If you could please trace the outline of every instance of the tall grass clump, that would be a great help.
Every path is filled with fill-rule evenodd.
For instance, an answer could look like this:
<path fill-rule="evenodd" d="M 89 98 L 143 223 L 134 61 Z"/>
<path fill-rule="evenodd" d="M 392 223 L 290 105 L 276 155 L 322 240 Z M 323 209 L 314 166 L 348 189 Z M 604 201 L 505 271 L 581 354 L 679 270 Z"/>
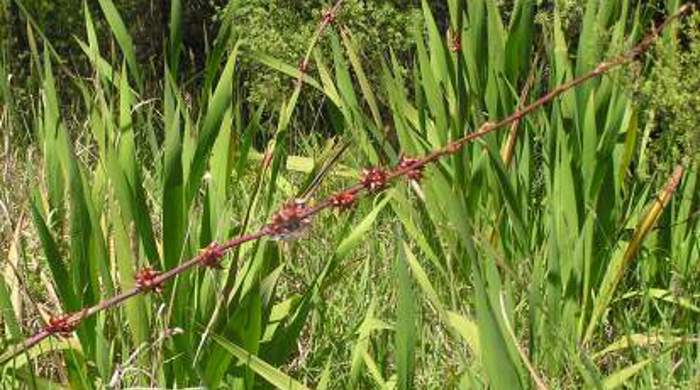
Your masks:
<path fill-rule="evenodd" d="M 31 234 L 11 237 L 12 259 L 0 281 L 0 304 L 4 328 L 1 383 L 8 388 L 307 388 L 539 388 L 692 387 L 698 384 L 697 308 L 693 277 L 698 271 L 697 164 L 686 149 L 657 160 L 656 173 L 638 174 L 655 145 L 648 112 L 641 109 L 623 67 L 631 63 L 652 83 L 666 75 L 652 48 L 677 43 L 682 32 L 677 21 L 694 9 L 669 0 L 662 18 L 656 9 L 632 2 L 586 1 L 576 43 L 562 27 L 562 8 L 553 5 L 550 24 L 539 24 L 537 1 L 517 1 L 505 12 L 494 0 L 447 1 L 449 27 L 441 30 L 429 2 L 421 2 L 419 23 L 412 28 L 412 60 L 404 61 L 392 51 L 369 65 L 354 32 L 337 18 L 344 0 L 329 6 L 321 14 L 304 56 L 290 65 L 273 54 L 250 50 L 236 39 L 234 20 L 224 21 L 213 40 L 197 84 L 186 78 L 182 32 L 183 2 L 171 2 L 162 74 L 153 99 L 149 70 L 139 62 L 127 24 L 111 0 L 99 0 L 100 15 L 83 3 L 85 35 L 75 40 L 93 68 L 89 77 L 56 78 L 58 57 L 46 42 L 32 54 L 40 87 L 29 126 L 40 160 L 29 168 L 37 178 L 25 212 L 32 222 Z M 287 76 L 292 91 L 279 105 L 274 125 L 263 119 L 265 106 L 251 112 L 242 92 L 241 59 Z M 337 138 L 325 139 L 293 131 L 305 88 L 324 96 Z M 118 56 L 107 57 L 94 23 L 98 17 L 107 22 Z M 64 103 L 68 81 L 78 102 Z"/>

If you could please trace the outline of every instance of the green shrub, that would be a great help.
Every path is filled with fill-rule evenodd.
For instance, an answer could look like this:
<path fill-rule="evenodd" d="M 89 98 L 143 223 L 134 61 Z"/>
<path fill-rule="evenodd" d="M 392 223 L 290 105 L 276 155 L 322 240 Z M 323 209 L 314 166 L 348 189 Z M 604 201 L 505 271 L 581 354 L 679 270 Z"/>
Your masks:
<path fill-rule="evenodd" d="M 656 63 L 651 73 L 640 85 L 640 100 L 652 122 L 651 133 L 657 140 L 653 143 L 655 160 L 652 164 L 666 161 L 669 157 L 676 160 L 679 156 L 696 154 L 700 145 L 700 80 L 700 13 L 696 13 L 686 21 L 680 30 L 682 38 L 679 42 L 664 40 L 657 46 Z"/>
<path fill-rule="evenodd" d="M 287 63 L 297 64 L 303 56 L 311 38 L 318 26 L 323 12 L 328 5 L 324 1 L 318 0 L 284 1 L 251 0 L 233 2 L 226 16 L 232 19 L 233 35 L 245 41 L 248 48 L 271 55 Z M 342 9 L 337 18 L 338 23 L 347 27 L 354 35 L 360 45 L 365 56 L 375 58 L 391 49 L 401 52 L 410 46 L 410 22 L 413 9 L 409 0 L 381 0 L 375 1 L 349 0 L 344 2 Z M 268 71 L 261 65 L 248 60 L 243 66 L 242 71 L 247 74 L 245 87 L 249 93 L 248 101 L 256 105 L 264 103 L 274 109 L 279 106 L 279 102 L 289 95 L 294 83 L 287 76 Z M 322 44 L 322 49 L 329 50 L 330 40 L 325 40 Z M 369 70 L 369 74 L 379 74 L 379 67 Z"/>

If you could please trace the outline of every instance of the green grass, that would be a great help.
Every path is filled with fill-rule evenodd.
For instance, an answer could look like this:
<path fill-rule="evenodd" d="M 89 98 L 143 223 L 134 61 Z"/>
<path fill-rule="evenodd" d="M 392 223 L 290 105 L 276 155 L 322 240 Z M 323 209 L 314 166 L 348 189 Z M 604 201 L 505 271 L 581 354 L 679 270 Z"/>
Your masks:
<path fill-rule="evenodd" d="M 645 176 L 656 124 L 635 104 L 625 71 L 615 71 L 587 83 L 524 118 L 514 130 L 491 133 L 427 169 L 421 184 L 399 185 L 364 199 L 354 210 L 320 214 L 302 238 L 292 241 L 263 240 L 238 247 L 225 257 L 222 270 L 200 269 L 180 275 L 159 294 L 142 295 L 84 321 L 70 338 L 50 338 L 3 365 L 3 388 L 102 388 L 111 384 L 121 387 L 292 388 L 691 388 L 698 384 L 698 285 L 697 164 L 690 154 L 677 161 L 655 159 L 651 176 Z M 414 59 L 406 69 L 395 56 L 367 60 L 349 32 L 332 28 L 313 39 L 330 39 L 333 55 L 324 58 L 311 43 L 308 53 L 315 65 L 280 109 L 277 124 L 246 111 L 238 89 L 237 61 L 250 57 L 299 81 L 296 64 L 284 64 L 271 53 L 253 53 L 230 41 L 226 24 L 213 42 L 198 91 L 181 77 L 181 2 L 173 2 L 165 73 L 155 102 L 145 98 L 146 65 L 138 64 L 127 28 L 110 0 L 99 1 L 103 15 L 85 15 L 86 39 L 76 39 L 93 66 L 93 79 L 70 77 L 70 87 L 57 80 L 56 58 L 50 49 L 34 52 L 32 62 L 42 67 L 33 80 L 41 84 L 28 127 L 33 135 L 28 151 L 1 154 L 4 165 L 35 153 L 37 162 L 20 163 L 16 175 L 3 175 L 1 200 L 12 216 L 1 227 L 3 254 L 19 268 L 0 277 L 0 306 L 4 331 L 0 343 L 5 353 L 54 315 L 97 303 L 134 286 L 136 272 L 146 265 L 164 271 L 195 255 L 210 243 L 257 230 L 283 202 L 305 192 L 317 173 L 326 174 L 312 198 L 318 200 L 353 182 L 365 166 L 396 164 L 403 153 L 413 156 L 427 153 L 508 114 L 636 44 L 648 29 L 655 10 L 632 2 L 587 1 L 577 44 L 563 29 L 558 7 L 548 14 L 551 24 L 537 25 L 537 1 L 516 1 L 506 21 L 495 0 L 449 1 L 452 31 L 461 31 L 461 51 L 455 53 L 434 20 L 428 2 L 423 2 L 422 25 L 416 26 Z M 307 87 L 325 95 L 337 139 L 327 139 L 289 127 Z M 92 19 L 105 16 L 124 59 L 110 64 L 96 39 Z M 381 63 L 380 83 L 370 84 L 365 68 L 368 60 Z M 351 145 L 332 169 L 321 169 L 344 141 Z M 14 113 L 8 87 L 0 83 L 3 113 Z M 22 122 L 7 114 L 0 123 L 11 132 L 23 131 Z M 674 24 L 660 40 L 673 48 L 681 30 Z M 29 185 L 36 187 L 24 201 L 12 192 Z M 646 73 L 657 61 L 644 55 L 638 64 Z M 74 87 L 79 98 L 71 100 L 59 90 Z M 679 6 L 670 0 L 666 14 Z M 34 225 L 21 224 L 20 214 Z"/>

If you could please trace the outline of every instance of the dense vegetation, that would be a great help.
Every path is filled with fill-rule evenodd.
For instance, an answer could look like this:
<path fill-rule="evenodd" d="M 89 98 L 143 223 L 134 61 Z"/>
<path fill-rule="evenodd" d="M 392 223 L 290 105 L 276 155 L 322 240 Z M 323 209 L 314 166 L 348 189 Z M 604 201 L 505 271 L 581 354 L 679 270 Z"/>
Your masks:
<path fill-rule="evenodd" d="M 0 277 L 0 387 L 5 388 L 395 388 L 695 388 L 700 386 L 699 288 L 700 256 L 698 144 L 700 140 L 700 14 L 688 11 L 655 36 L 652 29 L 684 5 L 682 1 L 390 1 L 199 1 L 143 2 L 102 0 L 96 2 L 0 0 L 0 161 L 0 246 L 3 262 Z M 443 154 L 424 168 L 419 158 L 435 150 Z M 315 206 L 333 208 L 307 218 L 297 217 Z M 574 88 L 560 87 L 592 72 L 592 77 Z M 135 295 L 117 303 L 109 299 L 132 291 Z M 540 102 L 549 90 L 563 93 Z"/>

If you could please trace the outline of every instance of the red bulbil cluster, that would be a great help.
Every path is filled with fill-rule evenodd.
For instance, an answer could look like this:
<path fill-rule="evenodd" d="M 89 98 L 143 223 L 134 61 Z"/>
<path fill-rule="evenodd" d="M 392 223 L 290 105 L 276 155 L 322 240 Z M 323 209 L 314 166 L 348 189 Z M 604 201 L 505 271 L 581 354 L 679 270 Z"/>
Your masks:
<path fill-rule="evenodd" d="M 365 169 L 362 171 L 361 184 L 366 190 L 370 192 L 374 192 L 378 191 L 382 189 L 386 186 L 387 182 L 387 173 L 380 168 L 373 168 Z"/>
<path fill-rule="evenodd" d="M 158 293 L 162 292 L 162 283 L 157 282 L 157 278 L 161 274 L 150 267 L 145 267 L 137 272 L 135 277 L 136 281 L 136 285 L 140 290 L 147 291 L 154 291 Z"/>
<path fill-rule="evenodd" d="M 47 325 L 44 327 L 45 331 L 51 334 L 56 334 L 62 337 L 69 337 L 73 331 L 74 332 L 77 325 L 77 321 L 69 314 L 63 314 L 58 316 L 50 318 Z"/>
<path fill-rule="evenodd" d="M 357 198 L 356 194 L 353 192 L 341 192 L 341 193 L 334 195 L 330 200 L 331 205 L 335 208 L 339 209 L 343 211 L 347 210 L 353 207 Z"/>
<path fill-rule="evenodd" d="M 461 51 L 462 49 L 461 35 L 459 33 L 455 33 L 453 30 L 449 30 L 448 42 L 449 48 L 450 51 L 456 53 Z"/>
<path fill-rule="evenodd" d="M 420 165 L 420 160 L 415 158 L 410 158 L 405 156 L 401 156 L 398 168 L 402 170 L 404 169 L 408 169 L 405 174 L 408 179 L 412 181 L 419 182 L 423 179 L 423 175 L 424 165 Z"/>
<path fill-rule="evenodd" d="M 212 243 L 200 253 L 199 262 L 201 265 L 212 268 L 222 268 L 220 262 L 225 253 L 224 249 L 216 243 Z"/>
<path fill-rule="evenodd" d="M 271 221 L 266 227 L 266 233 L 270 235 L 273 239 L 285 239 L 294 238 L 310 224 L 310 218 L 304 215 L 309 209 L 303 201 L 295 200 L 285 204 L 280 211 L 273 215 Z"/>
<path fill-rule="evenodd" d="M 334 23 L 336 19 L 336 15 L 334 10 L 332 9 L 328 9 L 323 11 L 322 22 L 323 25 L 330 25 Z"/>
<path fill-rule="evenodd" d="M 461 150 L 461 144 L 458 142 L 451 142 L 445 146 L 445 153 L 450 154 L 455 154 Z"/>
<path fill-rule="evenodd" d="M 302 58 L 299 63 L 299 64 L 298 68 L 301 74 L 303 75 L 307 73 L 309 66 L 309 62 L 307 58 Z"/>

